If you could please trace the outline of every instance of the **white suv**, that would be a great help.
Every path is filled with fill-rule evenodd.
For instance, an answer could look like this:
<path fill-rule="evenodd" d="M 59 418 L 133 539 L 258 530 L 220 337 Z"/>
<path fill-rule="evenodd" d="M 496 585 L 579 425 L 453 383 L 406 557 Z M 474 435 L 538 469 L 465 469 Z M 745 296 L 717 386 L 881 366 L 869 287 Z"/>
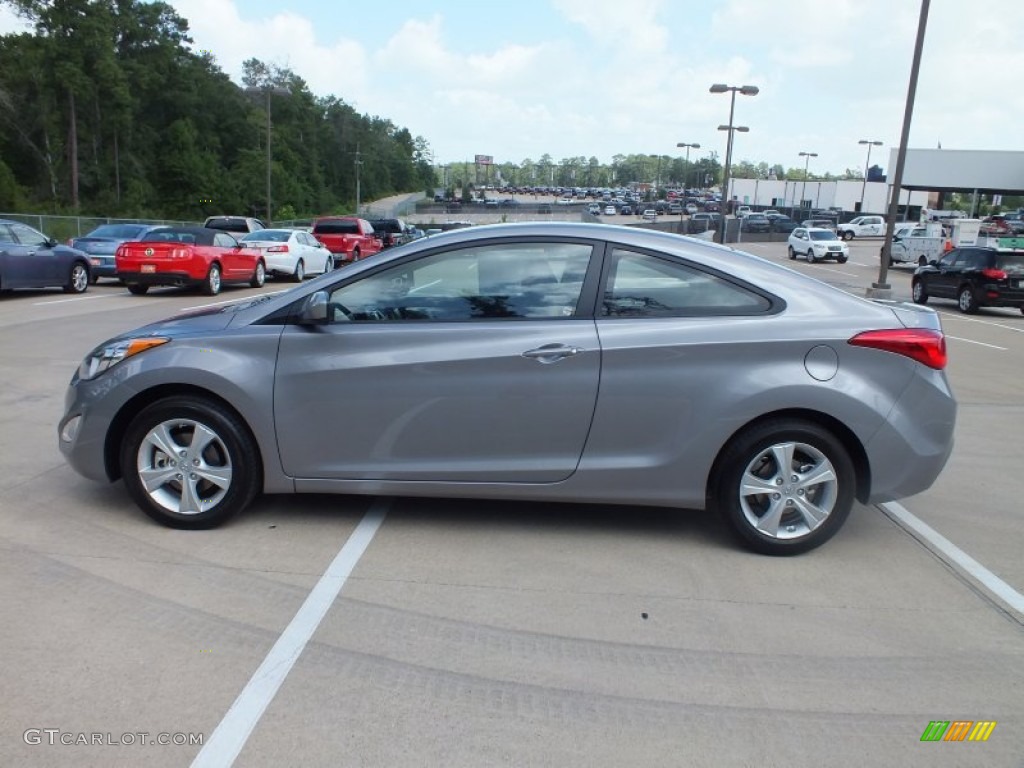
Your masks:
<path fill-rule="evenodd" d="M 795 259 L 799 256 L 803 256 L 810 264 L 822 259 L 834 259 L 840 263 L 845 263 L 849 256 L 849 246 L 840 240 L 834 231 L 829 229 L 808 227 L 797 227 L 788 237 L 788 254 L 790 259 Z"/>

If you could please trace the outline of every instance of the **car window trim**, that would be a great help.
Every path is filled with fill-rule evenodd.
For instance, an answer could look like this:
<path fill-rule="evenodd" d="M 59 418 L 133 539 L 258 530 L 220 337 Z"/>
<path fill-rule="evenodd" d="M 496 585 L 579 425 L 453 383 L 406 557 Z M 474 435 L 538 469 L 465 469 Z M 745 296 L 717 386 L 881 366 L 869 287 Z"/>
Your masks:
<path fill-rule="evenodd" d="M 368 278 L 401 264 L 407 264 L 444 252 L 454 252 L 497 245 L 520 245 L 534 243 L 561 243 L 591 246 L 591 257 L 574 314 L 563 317 L 521 317 L 499 318 L 502 322 L 539 322 L 583 320 L 593 320 L 597 301 L 596 290 L 603 265 L 606 242 L 594 239 L 566 236 L 523 235 L 515 237 L 493 237 L 465 243 L 456 248 L 441 245 L 419 252 L 413 257 L 390 260 L 364 272 L 341 279 L 321 289 L 331 293 L 357 281 Z M 437 323 L 445 324 L 494 322 L 497 318 L 467 318 L 444 320 L 358 320 L 358 326 Z M 305 295 L 286 308 L 285 324 L 296 325 L 302 304 L 307 299 Z M 283 313 L 279 310 L 258 321 L 265 324 L 280 322 Z M 344 324 L 332 324 L 332 327 L 344 327 Z"/>
<path fill-rule="evenodd" d="M 607 247 L 598 290 L 595 294 L 595 319 L 602 321 L 626 321 L 721 317 L 769 316 L 781 313 L 786 307 L 785 300 L 759 287 L 725 272 L 697 263 L 678 255 L 630 245 L 609 241 Z M 608 285 L 615 248 L 642 254 L 673 264 L 680 264 L 688 268 L 723 280 L 737 287 L 755 294 L 767 300 L 769 306 L 763 310 L 754 309 L 743 311 L 728 309 L 723 311 L 705 312 L 675 312 L 662 314 L 655 316 L 621 316 L 597 315 L 597 306 Z"/>

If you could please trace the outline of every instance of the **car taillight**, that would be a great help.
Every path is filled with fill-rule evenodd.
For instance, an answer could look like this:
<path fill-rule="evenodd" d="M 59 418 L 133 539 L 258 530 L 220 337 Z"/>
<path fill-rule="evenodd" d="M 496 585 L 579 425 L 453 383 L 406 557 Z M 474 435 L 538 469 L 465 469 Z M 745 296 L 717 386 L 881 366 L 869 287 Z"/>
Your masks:
<path fill-rule="evenodd" d="M 1002 270 L 994 268 L 986 268 L 981 271 L 982 276 L 994 280 L 1003 280 L 1007 278 L 1007 273 Z"/>
<path fill-rule="evenodd" d="M 276 253 L 286 253 L 289 251 L 289 247 L 286 245 L 279 245 L 277 246 L 272 246 L 266 249 L 267 252 Z"/>
<path fill-rule="evenodd" d="M 941 332 L 929 329 L 893 329 L 885 330 L 865 331 L 849 339 L 848 343 L 857 346 L 878 349 L 906 356 L 934 369 L 941 370 L 945 368 L 947 361 L 945 338 Z"/>
<path fill-rule="evenodd" d="M 188 248 L 175 248 L 170 250 L 169 254 L 170 258 L 191 258 L 191 250 Z"/>

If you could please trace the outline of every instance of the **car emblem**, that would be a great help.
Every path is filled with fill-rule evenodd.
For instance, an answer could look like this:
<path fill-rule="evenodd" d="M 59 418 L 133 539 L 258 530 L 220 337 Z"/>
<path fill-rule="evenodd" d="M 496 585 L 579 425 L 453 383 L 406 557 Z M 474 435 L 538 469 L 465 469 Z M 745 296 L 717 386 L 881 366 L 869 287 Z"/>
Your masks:
<path fill-rule="evenodd" d="M 153 256 L 154 252 L 153 248 L 149 247 L 145 250 L 145 254 L 148 258 L 149 257 Z"/>

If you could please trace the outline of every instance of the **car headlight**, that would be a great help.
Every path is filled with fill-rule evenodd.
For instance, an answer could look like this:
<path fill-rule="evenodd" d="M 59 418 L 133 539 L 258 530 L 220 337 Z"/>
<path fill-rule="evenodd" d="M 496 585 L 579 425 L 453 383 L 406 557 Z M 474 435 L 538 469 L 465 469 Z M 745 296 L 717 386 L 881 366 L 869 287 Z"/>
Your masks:
<path fill-rule="evenodd" d="M 102 345 L 86 356 L 79 368 L 78 374 L 80 379 L 85 380 L 91 379 L 122 361 L 154 347 L 168 343 L 171 339 L 163 337 L 143 337 L 118 341 Z"/>

